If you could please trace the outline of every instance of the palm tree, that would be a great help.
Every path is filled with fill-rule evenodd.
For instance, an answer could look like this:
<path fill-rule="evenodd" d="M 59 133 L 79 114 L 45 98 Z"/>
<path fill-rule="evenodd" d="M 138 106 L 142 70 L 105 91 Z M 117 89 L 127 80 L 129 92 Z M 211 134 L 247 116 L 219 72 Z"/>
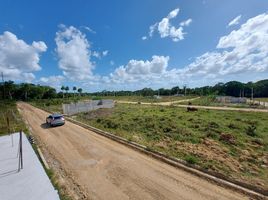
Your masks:
<path fill-rule="evenodd" d="M 80 88 L 77 90 L 79 93 L 81 97 L 82 89 L 82 88 Z"/>
<path fill-rule="evenodd" d="M 75 91 L 77 90 L 76 86 L 73 86 L 74 96 L 75 98 Z"/>
<path fill-rule="evenodd" d="M 62 86 L 61 88 L 63 95 L 63 99 L 64 97 L 64 92 L 63 91 L 65 90 L 65 86 Z"/>
<path fill-rule="evenodd" d="M 69 89 L 69 87 L 67 85 L 65 88 L 67 98 L 68 98 L 68 94 L 67 96 Z"/>

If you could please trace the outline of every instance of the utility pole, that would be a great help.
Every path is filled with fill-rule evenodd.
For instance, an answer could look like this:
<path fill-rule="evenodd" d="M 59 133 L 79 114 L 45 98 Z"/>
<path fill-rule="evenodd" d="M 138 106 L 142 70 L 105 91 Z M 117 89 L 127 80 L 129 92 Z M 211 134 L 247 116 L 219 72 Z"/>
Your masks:
<path fill-rule="evenodd" d="M 3 86 L 3 99 L 5 99 L 5 88 L 4 75 L 2 71 L 1 73 L 2 80 Z"/>
<path fill-rule="evenodd" d="M 253 101 L 254 91 L 252 86 L 251 91 L 251 99 L 253 103 Z"/>

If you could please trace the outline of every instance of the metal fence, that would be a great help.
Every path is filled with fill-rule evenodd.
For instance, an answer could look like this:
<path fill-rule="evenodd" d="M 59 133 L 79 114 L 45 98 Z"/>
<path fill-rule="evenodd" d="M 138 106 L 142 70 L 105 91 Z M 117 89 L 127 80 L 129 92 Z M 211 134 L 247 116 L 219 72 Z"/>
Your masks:
<path fill-rule="evenodd" d="M 86 112 L 94 110 L 101 108 L 113 108 L 114 106 L 114 101 L 112 100 L 93 100 L 91 101 L 87 101 L 74 103 L 68 104 L 62 104 L 63 112 L 64 114 L 71 115 L 83 112 Z"/>

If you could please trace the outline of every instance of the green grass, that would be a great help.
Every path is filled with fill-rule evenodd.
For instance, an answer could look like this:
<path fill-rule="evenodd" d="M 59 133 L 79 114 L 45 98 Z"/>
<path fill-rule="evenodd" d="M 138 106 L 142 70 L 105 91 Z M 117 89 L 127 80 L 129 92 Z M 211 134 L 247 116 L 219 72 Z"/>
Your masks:
<path fill-rule="evenodd" d="M 180 97 L 172 96 L 164 96 L 160 99 L 156 99 L 152 97 L 134 96 L 96 96 L 92 97 L 85 97 L 67 98 L 47 99 L 33 100 L 29 102 L 31 104 L 42 109 L 57 113 L 56 112 L 63 113 L 62 106 L 63 103 L 68 104 L 74 102 L 86 100 L 91 100 L 112 99 L 116 101 L 120 101 L 119 100 L 123 101 L 142 102 L 152 103 L 161 102 L 177 101 L 180 100 L 193 98 L 193 96 Z"/>
<path fill-rule="evenodd" d="M 111 109 L 103 109 L 95 111 L 94 117 L 88 117 L 89 113 L 82 113 L 77 115 L 77 119 L 92 126 L 108 131 L 114 134 L 144 145 L 153 150 L 160 151 L 168 155 L 183 159 L 192 164 L 196 164 L 206 169 L 216 171 L 225 175 L 230 176 L 236 179 L 245 180 L 253 184 L 259 182 L 263 184 L 266 189 L 268 188 L 268 169 L 262 167 L 265 157 L 268 153 L 268 117 L 267 113 L 244 113 L 232 111 L 200 110 L 197 112 L 187 112 L 186 109 L 170 106 L 167 107 L 143 105 L 129 105 L 117 104 L 115 108 Z M 101 111 L 102 114 L 98 116 Z"/>
<path fill-rule="evenodd" d="M 16 103 L 17 102 L 8 100 L 4 101 L 1 100 L 0 103 L 0 136 L 3 135 L 11 133 L 20 131 L 21 130 L 25 132 L 26 133 L 28 133 L 28 131 L 18 111 L 16 105 Z M 8 122 L 6 121 L 9 121 L 9 125 L 8 127 Z"/>
<path fill-rule="evenodd" d="M 176 101 L 180 100 L 193 98 L 193 96 L 161 96 L 161 99 L 157 99 L 153 97 L 149 96 L 148 97 L 138 96 L 106 96 L 102 97 L 98 97 L 98 98 L 109 99 L 125 101 L 140 102 L 154 103 L 157 102 L 165 102 Z"/>
<path fill-rule="evenodd" d="M 34 106 L 57 113 L 61 113 L 63 112 L 62 108 L 62 104 L 66 104 L 79 101 L 80 100 L 87 100 L 91 99 L 89 97 L 85 98 L 75 97 L 77 98 L 66 98 L 46 99 L 35 100 L 28 102 Z"/>

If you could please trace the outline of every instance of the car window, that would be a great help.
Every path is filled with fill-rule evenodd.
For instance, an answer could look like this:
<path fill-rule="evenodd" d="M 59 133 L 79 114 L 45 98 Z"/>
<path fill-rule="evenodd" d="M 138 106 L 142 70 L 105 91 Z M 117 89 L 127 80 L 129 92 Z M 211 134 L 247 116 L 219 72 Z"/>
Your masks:
<path fill-rule="evenodd" d="M 61 119 L 62 116 L 56 116 L 58 117 L 54 117 L 54 119 Z"/>

